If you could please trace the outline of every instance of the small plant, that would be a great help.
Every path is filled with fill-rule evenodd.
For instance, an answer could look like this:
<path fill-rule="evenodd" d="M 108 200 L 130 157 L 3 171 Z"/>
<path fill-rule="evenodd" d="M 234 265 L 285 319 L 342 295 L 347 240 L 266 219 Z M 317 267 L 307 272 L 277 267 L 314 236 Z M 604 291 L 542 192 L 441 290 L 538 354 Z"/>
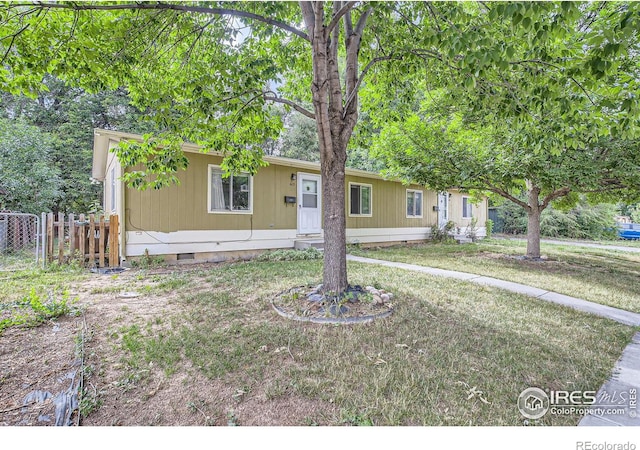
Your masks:
<path fill-rule="evenodd" d="M 95 411 L 101 407 L 103 403 L 103 400 L 100 396 L 94 386 L 92 392 L 85 386 L 80 394 L 79 403 L 79 412 L 81 417 L 85 418 L 91 413 Z"/>
<path fill-rule="evenodd" d="M 35 327 L 48 320 L 65 315 L 71 314 L 75 315 L 79 314 L 79 310 L 72 305 L 78 300 L 77 298 L 71 299 L 68 291 L 63 291 L 61 298 L 57 298 L 56 292 L 49 294 L 47 300 L 43 301 L 41 295 L 36 292 L 35 288 L 32 288 L 27 296 L 17 302 L 11 310 L 4 310 L 3 314 L 4 318 L 0 322 L 0 333 L 13 326 L 20 326 Z"/>
<path fill-rule="evenodd" d="M 453 221 L 448 221 L 443 228 L 439 228 L 438 224 L 431 226 L 431 241 L 438 243 L 450 243 L 454 241 L 451 234 L 456 225 Z"/>
<path fill-rule="evenodd" d="M 227 415 L 227 425 L 230 426 L 239 426 L 238 419 L 232 409 L 231 411 L 227 412 L 226 417 Z"/>
<path fill-rule="evenodd" d="M 341 422 L 348 425 L 355 426 L 373 426 L 374 424 L 372 420 L 363 413 L 358 413 L 350 411 L 342 411 L 342 418 Z"/>
<path fill-rule="evenodd" d="M 164 257 L 161 255 L 155 255 L 153 256 L 149 254 L 149 250 L 145 249 L 143 256 L 136 260 L 131 261 L 131 265 L 136 268 L 145 269 L 153 268 L 162 266 L 164 262 Z"/>
<path fill-rule="evenodd" d="M 494 223 L 491 219 L 487 219 L 485 223 L 486 233 L 486 237 L 487 239 L 491 238 L 493 230 L 494 224 Z"/>
<path fill-rule="evenodd" d="M 477 217 L 473 217 L 470 222 L 469 226 L 467 228 L 466 232 L 466 236 L 472 240 L 474 243 L 477 239 L 477 231 L 478 233 L 477 224 Z"/>

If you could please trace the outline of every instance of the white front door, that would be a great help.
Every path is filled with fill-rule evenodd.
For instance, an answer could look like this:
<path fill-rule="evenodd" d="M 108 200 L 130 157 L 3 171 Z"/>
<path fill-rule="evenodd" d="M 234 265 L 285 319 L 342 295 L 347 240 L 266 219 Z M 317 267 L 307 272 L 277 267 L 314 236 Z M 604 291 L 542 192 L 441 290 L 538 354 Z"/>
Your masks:
<path fill-rule="evenodd" d="M 449 198 L 449 194 L 446 192 L 438 194 L 438 225 L 440 229 L 443 229 L 447 223 L 449 219 L 448 214 Z"/>
<path fill-rule="evenodd" d="M 297 195 L 298 211 L 297 218 L 298 234 L 318 234 L 322 232 L 321 213 L 321 199 L 322 201 L 321 179 L 320 175 L 316 175 L 303 173 L 298 173 L 297 177 L 298 189 Z"/>

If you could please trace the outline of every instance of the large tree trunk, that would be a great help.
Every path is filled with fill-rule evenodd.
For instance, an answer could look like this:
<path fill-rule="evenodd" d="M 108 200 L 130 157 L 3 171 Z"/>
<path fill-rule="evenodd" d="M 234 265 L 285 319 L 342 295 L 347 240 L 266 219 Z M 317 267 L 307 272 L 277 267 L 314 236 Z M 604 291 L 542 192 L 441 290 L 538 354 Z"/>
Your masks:
<path fill-rule="evenodd" d="M 324 250 L 323 291 L 336 294 L 344 292 L 348 288 L 346 258 L 345 174 L 346 156 L 346 149 L 357 120 L 357 91 L 358 69 L 357 58 L 360 47 L 360 39 L 368 14 L 362 14 L 355 29 L 351 25 L 350 12 L 346 13 L 346 55 L 347 64 L 345 77 L 346 97 L 353 93 L 353 100 L 345 106 L 338 62 L 339 27 L 327 28 L 324 22 L 325 14 L 323 2 L 301 2 L 301 8 L 312 46 L 313 82 L 311 88 L 319 141 L 323 200 L 323 224 L 325 239 Z M 338 15 L 343 6 L 341 2 L 334 2 L 333 7 L 334 16 Z"/>
<path fill-rule="evenodd" d="M 339 293 L 345 291 L 348 285 L 346 261 L 346 228 L 345 205 L 345 163 L 337 160 L 335 164 L 323 164 L 322 171 L 323 207 L 324 227 L 324 242 L 323 289 L 326 292 Z M 346 148 L 333 152 L 340 152 L 346 156 Z"/>
<path fill-rule="evenodd" d="M 526 257 L 528 258 L 535 259 L 540 258 L 540 223 L 541 213 L 544 208 L 539 202 L 540 188 L 534 186 L 531 182 L 527 181 L 528 195 L 528 204 L 527 213 L 528 217 L 527 236 L 527 250 Z"/>
<path fill-rule="evenodd" d="M 541 257 L 540 248 L 540 221 L 541 213 L 540 208 L 532 207 L 528 212 L 527 242 L 527 252 L 526 254 L 527 258 L 537 259 Z"/>

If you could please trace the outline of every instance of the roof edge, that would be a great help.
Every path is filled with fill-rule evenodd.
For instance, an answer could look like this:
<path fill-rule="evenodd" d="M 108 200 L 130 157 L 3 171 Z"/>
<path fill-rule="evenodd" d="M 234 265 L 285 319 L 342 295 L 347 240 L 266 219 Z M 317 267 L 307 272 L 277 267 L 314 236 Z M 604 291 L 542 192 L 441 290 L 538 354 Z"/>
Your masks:
<path fill-rule="evenodd" d="M 99 181 L 104 181 L 106 174 L 106 163 L 110 140 L 128 140 L 143 141 L 143 136 L 138 134 L 95 128 L 94 131 L 93 164 L 92 177 Z M 310 170 L 320 171 L 321 167 L 319 162 L 312 162 L 277 156 L 272 156 L 264 155 L 263 160 L 271 164 Z M 191 153 L 198 153 L 224 157 L 224 153 L 215 151 L 203 151 L 201 146 L 186 141 L 182 146 L 183 151 Z M 387 180 L 377 173 L 367 171 L 358 169 L 346 168 L 345 174 L 355 176 L 401 182 L 398 180 Z"/>

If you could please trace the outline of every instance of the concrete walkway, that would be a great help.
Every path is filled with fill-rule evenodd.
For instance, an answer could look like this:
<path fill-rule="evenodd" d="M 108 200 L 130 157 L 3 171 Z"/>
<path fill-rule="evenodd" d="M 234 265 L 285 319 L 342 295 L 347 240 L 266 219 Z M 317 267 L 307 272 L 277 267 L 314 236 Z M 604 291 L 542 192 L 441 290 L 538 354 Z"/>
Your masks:
<path fill-rule="evenodd" d="M 570 241 L 559 240 L 549 239 L 541 239 L 541 243 L 556 245 L 563 245 L 581 247 L 585 247 L 602 249 L 626 252 L 640 253 L 640 247 L 634 247 L 618 245 L 598 244 L 588 242 Z M 526 241 L 526 239 L 520 238 L 504 237 L 500 237 L 494 236 L 494 238 L 499 239 L 518 241 Z"/>
<path fill-rule="evenodd" d="M 616 363 L 611 378 L 597 391 L 595 404 L 589 405 L 593 413 L 582 418 L 578 426 L 640 426 L 640 406 L 637 401 L 640 393 L 640 331 L 634 335 L 631 343 L 625 349 L 621 357 Z M 348 260 L 362 263 L 378 265 L 423 273 L 431 275 L 457 279 L 507 290 L 513 292 L 530 296 L 610 319 L 626 325 L 640 326 L 640 314 L 602 305 L 577 298 L 521 284 L 469 273 L 434 268 L 410 264 L 347 255 Z M 624 407 L 624 413 L 620 414 L 616 406 Z M 635 399 L 633 404 L 631 398 Z"/>
<path fill-rule="evenodd" d="M 521 284 L 475 274 L 428 267 L 404 263 L 387 261 L 348 255 L 347 259 L 353 261 L 403 269 L 438 276 L 462 280 L 483 285 L 491 286 L 517 293 L 526 295 L 573 308 L 582 311 L 610 319 L 626 325 L 640 326 L 640 314 L 596 303 L 554 292 Z"/>

